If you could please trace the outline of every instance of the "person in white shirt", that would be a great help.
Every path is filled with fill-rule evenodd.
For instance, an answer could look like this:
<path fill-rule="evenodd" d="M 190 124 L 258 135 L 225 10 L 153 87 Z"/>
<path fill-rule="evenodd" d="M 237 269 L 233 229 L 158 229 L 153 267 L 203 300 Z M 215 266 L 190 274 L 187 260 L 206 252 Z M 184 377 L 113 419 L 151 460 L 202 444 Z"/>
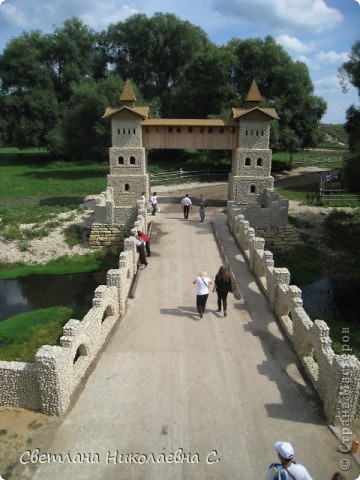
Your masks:
<path fill-rule="evenodd" d="M 291 444 L 287 442 L 279 441 L 275 443 L 275 449 L 277 453 L 280 463 L 275 463 L 271 464 L 267 473 L 265 480 L 272 480 L 280 478 L 279 472 L 284 471 L 287 476 L 286 478 L 290 480 L 312 480 L 312 478 L 308 472 L 305 467 L 299 464 L 295 463 L 294 458 L 294 450 Z"/>
<path fill-rule="evenodd" d="M 193 284 L 197 286 L 196 307 L 199 314 L 201 319 L 205 311 L 206 304 L 209 293 L 209 285 L 213 283 L 207 275 L 206 271 L 203 270 L 199 272 L 199 276 L 194 279 Z"/>
<path fill-rule="evenodd" d="M 158 200 L 157 199 L 156 192 L 155 192 L 151 195 L 150 199 L 150 203 L 152 207 L 152 216 L 156 215 L 157 209 Z"/>
<path fill-rule="evenodd" d="M 142 204 L 142 208 L 146 210 L 146 199 L 145 192 L 142 192 L 141 195 L 140 199 Z"/>
<path fill-rule="evenodd" d="M 189 197 L 187 193 L 186 196 L 181 200 L 181 204 L 183 207 L 184 219 L 187 220 L 188 218 L 190 209 L 192 205 L 191 199 Z"/>

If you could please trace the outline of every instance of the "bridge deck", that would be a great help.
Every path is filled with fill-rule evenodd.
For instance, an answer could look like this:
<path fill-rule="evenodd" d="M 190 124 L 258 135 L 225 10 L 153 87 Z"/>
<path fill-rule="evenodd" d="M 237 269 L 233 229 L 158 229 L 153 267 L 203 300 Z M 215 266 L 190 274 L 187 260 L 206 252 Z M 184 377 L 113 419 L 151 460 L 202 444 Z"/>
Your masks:
<path fill-rule="evenodd" d="M 187 480 L 239 480 L 264 478 L 268 465 L 276 459 L 273 445 L 276 440 L 288 440 L 293 444 L 297 461 L 305 465 L 314 479 L 327 480 L 339 467 L 339 461 L 345 457 L 351 459 L 352 467 L 346 474 L 355 479 L 360 470 L 354 460 L 337 451 L 339 442 L 328 427 L 322 415 L 318 397 L 299 371 L 297 358 L 277 326 L 275 319 L 227 228 L 225 214 L 213 213 L 213 219 L 219 232 L 243 295 L 242 300 L 229 299 L 228 316 L 224 318 L 216 313 L 216 294 L 210 294 L 207 312 L 200 321 L 195 309 L 195 287 L 191 284 L 198 271 L 204 267 L 213 278 L 221 263 L 208 218 L 204 224 L 200 223 L 195 208 L 189 221 L 183 221 L 180 208 L 178 213 L 162 213 L 155 217 L 152 238 L 152 255 L 147 268 L 141 274 L 136 293 L 121 323 L 117 326 L 82 391 L 49 445 L 41 447 L 42 452 L 75 454 L 89 452 L 98 463 L 54 463 L 41 465 L 35 473 L 35 466 L 29 465 L 22 478 L 48 479 Z M 149 455 L 174 454 L 179 449 L 191 456 L 194 463 L 153 464 Z M 126 453 L 146 454 L 150 464 L 113 463 Z M 220 460 L 210 464 L 205 461 L 209 453 L 209 461 Z"/>

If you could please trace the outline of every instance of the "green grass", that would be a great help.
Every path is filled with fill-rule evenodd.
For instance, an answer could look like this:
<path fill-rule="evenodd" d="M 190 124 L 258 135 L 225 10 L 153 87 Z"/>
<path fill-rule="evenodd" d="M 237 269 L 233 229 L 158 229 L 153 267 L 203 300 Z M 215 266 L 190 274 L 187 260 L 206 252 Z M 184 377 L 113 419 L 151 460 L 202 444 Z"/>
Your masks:
<path fill-rule="evenodd" d="M 277 268 L 287 268 L 291 273 L 291 284 L 305 284 L 312 283 L 323 277 L 322 273 L 325 260 L 315 245 L 307 241 L 307 244 L 299 244 L 298 246 L 284 250 L 276 250 L 273 248 L 274 261 Z"/>
<path fill-rule="evenodd" d="M 59 275 L 66 274 L 102 271 L 118 267 L 119 251 L 109 249 L 106 251 L 98 251 L 84 255 L 64 256 L 43 265 L 5 264 L 0 264 L 0 279 L 13 279 L 29 275 Z"/>
<path fill-rule="evenodd" d="M 332 251 L 336 251 L 338 260 L 337 265 L 332 266 L 333 276 L 334 274 L 338 277 L 343 276 L 346 278 L 351 278 L 360 280 L 360 252 L 359 248 L 360 228 L 360 207 L 350 212 L 346 212 L 337 210 L 333 210 L 325 219 L 324 226 L 326 232 L 325 239 L 327 245 Z"/>
<path fill-rule="evenodd" d="M 99 193 L 106 188 L 106 178 L 108 171 L 108 164 L 94 164 L 62 162 L 51 162 L 44 151 L 32 151 L 20 152 L 16 149 L 0 149 L 0 233 L 6 228 L 16 228 L 19 223 L 43 223 L 49 220 L 53 220 L 54 216 L 62 212 L 77 209 L 86 195 Z"/>
<path fill-rule="evenodd" d="M 74 316 L 75 312 L 72 308 L 64 307 L 52 307 L 14 316 L 0 323 L 0 356 L 1 360 L 12 361 L 34 362 L 37 350 L 43 345 L 57 345 L 62 333 L 62 327 L 68 320 Z"/>
<path fill-rule="evenodd" d="M 359 326 L 352 323 L 348 323 L 345 321 L 341 321 L 330 319 L 324 319 L 330 329 L 330 336 L 333 342 L 331 347 L 336 354 L 340 354 L 344 353 L 342 350 L 343 343 L 342 339 L 344 334 L 342 328 L 348 328 L 350 340 L 349 345 L 352 351 L 346 353 L 354 354 L 358 358 L 360 359 L 360 330 Z"/>

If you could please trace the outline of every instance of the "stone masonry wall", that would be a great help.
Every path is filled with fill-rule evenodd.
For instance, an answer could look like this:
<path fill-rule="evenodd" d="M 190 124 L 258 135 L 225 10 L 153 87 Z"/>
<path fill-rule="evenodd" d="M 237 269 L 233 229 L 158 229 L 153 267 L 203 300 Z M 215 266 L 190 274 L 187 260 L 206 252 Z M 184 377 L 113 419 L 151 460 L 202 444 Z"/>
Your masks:
<path fill-rule="evenodd" d="M 52 346 L 46 345 L 40 348 L 36 354 L 34 363 L 12 362 L 0 361 L 0 405 L 14 406 L 40 411 L 46 414 L 60 415 L 66 412 L 75 391 L 81 380 L 103 346 L 106 339 L 114 326 L 125 313 L 128 295 L 137 270 L 138 255 L 135 243 L 129 239 L 124 239 L 124 250 L 120 254 L 118 268 L 107 271 L 106 285 L 101 285 L 96 288 L 91 308 L 82 320 L 70 319 L 63 328 L 63 335 L 60 340 L 60 346 Z M 146 210 L 140 209 L 137 218 L 132 227 L 147 232 Z"/>
<path fill-rule="evenodd" d="M 300 241 L 300 237 L 299 233 L 295 230 L 293 226 L 289 225 L 282 226 L 264 229 L 259 228 L 255 229 L 258 236 L 264 238 L 267 246 L 276 250 L 280 249 L 284 249 L 290 246 L 294 247 L 298 245 Z"/>
<path fill-rule="evenodd" d="M 275 268 L 272 252 L 265 250 L 265 240 L 257 236 L 254 229 L 250 225 L 234 202 L 228 201 L 228 225 L 244 255 L 260 287 L 267 298 L 271 309 L 276 315 L 323 403 L 324 413 L 331 424 L 349 426 L 354 418 L 360 411 L 360 361 L 354 356 L 349 354 L 348 342 L 343 347 L 343 355 L 336 355 L 332 349 L 328 325 L 322 320 L 311 320 L 303 308 L 302 303 L 301 290 L 296 286 L 290 284 L 290 274 L 288 270 L 283 268 Z"/>
<path fill-rule="evenodd" d="M 91 233 L 89 239 L 89 247 L 95 250 L 102 250 L 106 248 L 114 247 L 122 251 L 125 236 L 129 229 L 126 225 L 108 225 L 96 223 L 92 223 Z"/>

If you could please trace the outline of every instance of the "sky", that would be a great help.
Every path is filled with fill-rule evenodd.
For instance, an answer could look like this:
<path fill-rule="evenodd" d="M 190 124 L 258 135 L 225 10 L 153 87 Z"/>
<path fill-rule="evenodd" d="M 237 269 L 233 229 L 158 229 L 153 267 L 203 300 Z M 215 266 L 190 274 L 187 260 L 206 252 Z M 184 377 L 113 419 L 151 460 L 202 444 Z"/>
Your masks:
<path fill-rule="evenodd" d="M 63 26 L 64 21 L 74 16 L 78 17 L 88 26 L 96 31 L 106 30 L 109 25 L 122 21 L 135 13 L 143 13 L 150 17 L 157 12 L 172 13 L 182 20 L 186 20 L 203 29 L 214 44 L 223 45 L 233 38 L 243 39 L 256 38 L 265 39 L 269 34 L 284 48 L 294 61 L 301 60 L 308 66 L 313 85 L 315 95 L 321 96 L 328 103 L 328 109 L 321 123 L 345 123 L 347 109 L 351 104 L 359 105 L 359 94 L 353 86 L 344 94 L 338 76 L 338 69 L 347 59 L 355 42 L 360 39 L 360 0 L 136 0 L 132 1 L 110 0 L 0 0 L 0 54 L 8 42 L 25 31 L 40 30 L 43 34 L 53 32 L 54 28 Z"/>

